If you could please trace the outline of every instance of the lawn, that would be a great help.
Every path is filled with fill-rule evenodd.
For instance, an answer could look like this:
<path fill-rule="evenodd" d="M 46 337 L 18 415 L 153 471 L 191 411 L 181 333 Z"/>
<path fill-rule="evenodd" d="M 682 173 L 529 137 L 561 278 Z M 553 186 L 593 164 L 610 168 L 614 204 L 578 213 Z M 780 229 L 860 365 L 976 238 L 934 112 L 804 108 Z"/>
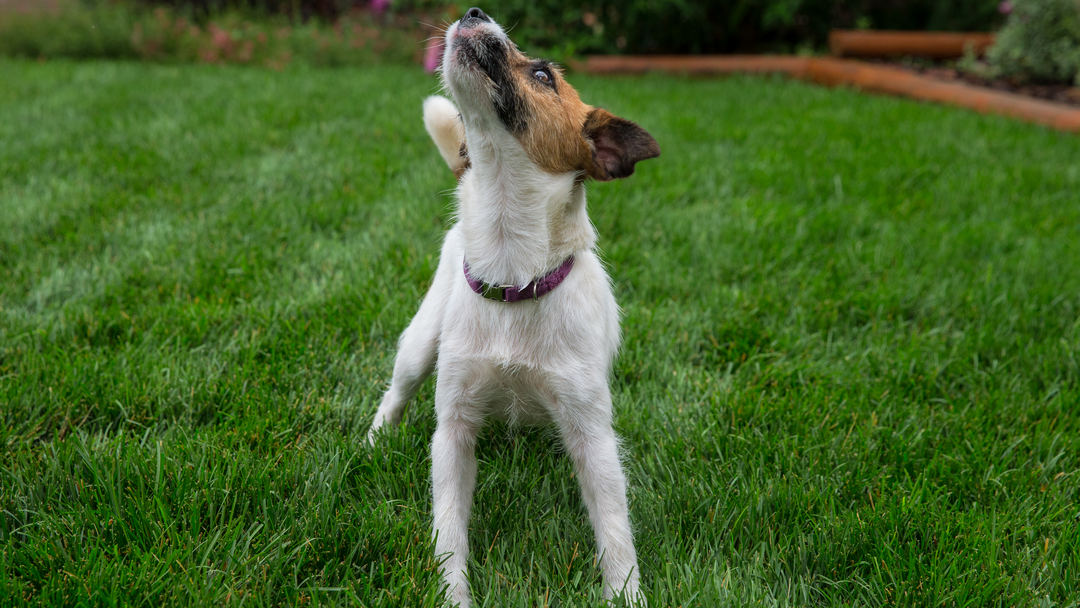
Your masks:
<path fill-rule="evenodd" d="M 590 186 L 591 214 L 623 308 L 624 345 L 612 381 L 645 589 L 652 606 L 1078 606 L 1080 594 L 1080 138 L 1004 119 L 776 79 L 599 78 L 571 75 L 584 99 L 638 121 L 660 141 L 663 157 L 640 164 L 632 179 Z M 432 77 L 408 68 L 298 70 L 0 61 L 0 476 L 0 604 L 251 605 L 334 603 L 392 607 L 438 605 L 439 586 L 430 536 L 428 443 L 434 426 L 430 380 L 398 427 L 371 450 L 362 438 L 390 374 L 396 338 L 413 314 L 435 268 L 440 237 L 453 218 L 452 179 L 420 125 L 420 101 L 437 87 Z M 570 467 L 551 431 L 489 427 L 482 436 L 470 580 L 479 606 L 596 606 L 601 587 L 589 526 Z"/>

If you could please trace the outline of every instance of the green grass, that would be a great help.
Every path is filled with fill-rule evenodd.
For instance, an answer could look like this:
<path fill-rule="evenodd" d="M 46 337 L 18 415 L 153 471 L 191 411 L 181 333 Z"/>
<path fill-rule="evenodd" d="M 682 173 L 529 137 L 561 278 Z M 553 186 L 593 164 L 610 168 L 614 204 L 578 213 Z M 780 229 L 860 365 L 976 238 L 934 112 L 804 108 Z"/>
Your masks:
<path fill-rule="evenodd" d="M 591 213 L 624 310 L 624 345 L 614 376 L 617 429 L 622 437 L 644 584 L 652 606 L 1078 606 L 1080 600 L 1080 138 L 998 118 L 775 79 L 593 78 L 572 76 L 585 99 L 641 122 L 665 151 L 628 180 L 590 186 Z M 390 372 L 396 337 L 411 317 L 435 267 L 441 234 L 452 218 L 452 180 L 420 125 L 420 100 L 436 88 L 433 78 L 405 68 L 296 71 L 103 63 L 0 62 L 0 478 L 0 603 L 174 605 L 346 603 L 368 606 L 434 606 L 440 592 L 430 536 L 428 441 L 433 430 L 432 383 L 427 383 L 401 426 L 369 450 L 362 438 Z M 472 535 L 472 586 L 479 606 L 597 605 L 600 587 L 589 526 L 569 466 L 551 431 L 492 427 L 484 434 Z"/>

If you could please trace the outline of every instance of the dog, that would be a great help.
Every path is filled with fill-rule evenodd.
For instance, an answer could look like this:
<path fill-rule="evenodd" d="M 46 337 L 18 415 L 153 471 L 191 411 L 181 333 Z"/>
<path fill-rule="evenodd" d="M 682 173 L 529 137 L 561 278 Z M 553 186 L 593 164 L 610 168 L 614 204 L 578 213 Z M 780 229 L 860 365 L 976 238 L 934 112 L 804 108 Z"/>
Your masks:
<path fill-rule="evenodd" d="M 382 399 L 369 432 L 370 442 L 384 426 L 398 423 L 420 384 L 437 368 L 435 403 L 437 426 L 432 441 L 433 523 L 436 553 L 445 559 L 440 568 L 449 601 L 468 608 L 470 601 L 466 570 L 469 549 L 467 531 L 476 477 L 475 443 L 485 419 L 493 416 L 524 423 L 554 423 L 571 458 L 595 534 L 606 600 L 620 595 L 634 603 L 643 603 L 616 435 L 613 430 L 609 376 L 620 340 L 619 313 L 610 281 L 594 249 L 597 235 L 587 215 L 584 184 L 589 179 L 604 181 L 631 176 L 636 162 L 660 155 L 656 140 L 639 125 L 583 103 L 554 64 L 525 56 L 494 21 L 478 8 L 471 8 L 447 29 L 441 72 L 444 86 L 457 104 L 437 95 L 424 100 L 424 124 L 445 161 L 458 177 L 456 223 L 446 235 L 434 279 L 414 318 L 400 337 L 391 383 Z"/>

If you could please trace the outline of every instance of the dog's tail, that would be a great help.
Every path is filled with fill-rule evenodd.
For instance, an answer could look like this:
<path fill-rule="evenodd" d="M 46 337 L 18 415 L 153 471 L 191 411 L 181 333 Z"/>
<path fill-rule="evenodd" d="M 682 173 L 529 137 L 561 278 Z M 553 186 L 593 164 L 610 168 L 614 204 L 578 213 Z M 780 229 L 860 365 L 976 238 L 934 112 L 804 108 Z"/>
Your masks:
<path fill-rule="evenodd" d="M 434 95 L 425 99 L 423 105 L 423 116 L 426 129 L 436 145 L 441 155 L 458 179 L 470 165 L 465 146 L 465 135 L 463 122 L 457 109 L 450 100 L 442 96 Z"/>

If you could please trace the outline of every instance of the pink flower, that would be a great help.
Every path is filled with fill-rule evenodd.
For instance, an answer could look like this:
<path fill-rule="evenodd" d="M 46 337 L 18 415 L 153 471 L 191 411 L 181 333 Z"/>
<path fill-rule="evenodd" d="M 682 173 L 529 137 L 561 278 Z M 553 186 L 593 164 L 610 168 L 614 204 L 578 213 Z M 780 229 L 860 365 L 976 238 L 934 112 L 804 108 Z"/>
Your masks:
<path fill-rule="evenodd" d="M 998 9 L 1001 14 L 1008 15 L 1012 13 L 1013 7 L 1013 3 L 1009 0 L 1004 0 L 998 4 Z"/>
<path fill-rule="evenodd" d="M 371 0 L 370 7 L 373 12 L 377 14 L 381 14 L 385 12 L 388 8 L 390 4 L 390 0 Z"/>
<path fill-rule="evenodd" d="M 424 69 L 429 73 L 433 73 L 440 66 L 444 48 L 444 42 L 442 38 L 437 37 L 428 41 L 423 60 Z"/>
<path fill-rule="evenodd" d="M 231 47 L 231 38 L 228 32 L 213 23 L 208 26 L 208 30 L 211 35 L 211 41 L 214 46 L 218 48 L 225 49 Z"/>

